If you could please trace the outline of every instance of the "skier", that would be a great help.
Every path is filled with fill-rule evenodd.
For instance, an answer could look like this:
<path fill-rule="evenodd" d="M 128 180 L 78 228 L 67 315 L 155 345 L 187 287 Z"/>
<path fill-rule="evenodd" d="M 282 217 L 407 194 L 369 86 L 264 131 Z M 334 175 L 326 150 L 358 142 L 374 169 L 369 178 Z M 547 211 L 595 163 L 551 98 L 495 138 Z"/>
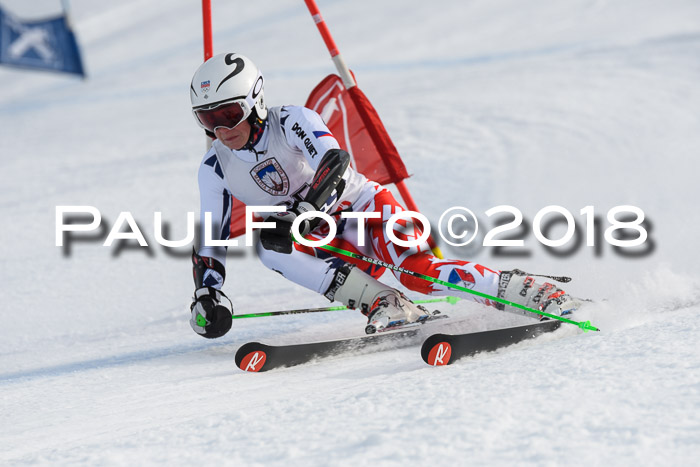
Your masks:
<path fill-rule="evenodd" d="M 193 113 L 197 122 L 214 141 L 202 160 L 198 175 L 203 230 L 207 224 L 206 213 L 211 213 L 210 230 L 213 240 L 229 238 L 231 195 L 251 206 L 286 206 L 286 212 L 265 214 L 277 223 L 275 229 L 262 229 L 256 249 L 263 264 L 292 281 L 349 307 L 359 309 L 368 319 L 366 332 L 371 333 L 396 322 L 414 322 L 429 313 L 409 300 L 402 292 L 377 281 L 384 269 L 345 257 L 336 257 L 325 250 L 294 244 L 290 231 L 293 220 L 304 211 L 321 211 L 329 214 L 337 222 L 337 232 L 332 245 L 477 291 L 557 315 L 568 314 L 576 308 L 576 301 L 551 283 L 537 284 L 531 276 L 518 270 L 498 271 L 469 261 L 442 259 L 433 256 L 427 244 L 414 247 L 402 247 L 389 240 L 385 231 L 386 222 L 393 214 L 405 210 L 385 187 L 366 178 L 349 166 L 350 155 L 342 150 L 317 112 L 298 106 L 266 107 L 263 95 L 264 77 L 254 63 L 244 55 L 225 53 L 210 58 L 198 68 L 192 79 L 190 93 Z M 195 289 L 190 323 L 195 332 L 210 339 L 224 335 L 232 326 L 232 303 L 221 290 L 225 277 L 225 247 L 202 246 L 192 257 Z M 403 286 L 416 292 L 432 295 L 457 295 L 508 311 L 530 315 L 526 312 L 401 273 L 394 272 Z M 324 239 L 328 226 L 315 218 L 301 222 L 299 230 L 305 238 L 312 240 Z M 398 239 L 413 240 L 420 237 L 421 229 L 410 220 L 396 222 L 394 233 Z M 361 230 L 359 220 L 339 217 L 341 212 L 377 212 L 381 217 L 367 220 Z"/>

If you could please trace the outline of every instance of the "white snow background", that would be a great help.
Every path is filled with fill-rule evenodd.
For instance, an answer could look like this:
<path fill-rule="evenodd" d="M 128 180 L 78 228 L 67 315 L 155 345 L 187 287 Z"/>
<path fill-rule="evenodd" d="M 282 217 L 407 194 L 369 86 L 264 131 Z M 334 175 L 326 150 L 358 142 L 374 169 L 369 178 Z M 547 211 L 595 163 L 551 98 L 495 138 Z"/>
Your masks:
<path fill-rule="evenodd" d="M 689 0 L 452 1 L 432 2 L 320 0 L 319 5 L 344 56 L 379 113 L 412 175 L 407 182 L 421 210 L 435 222 L 448 207 L 470 207 L 488 225 L 485 210 L 503 203 L 518 207 L 530 222 L 539 209 L 556 203 L 571 211 L 584 234 L 583 206 L 593 206 L 606 228 L 606 211 L 619 204 L 642 207 L 650 224 L 649 251 L 638 257 L 622 256 L 600 238 L 597 248 L 581 245 L 565 256 L 550 255 L 529 232 L 524 238 L 529 257 L 494 256 L 493 249 L 443 248 L 447 256 L 473 259 L 494 268 L 572 275 L 569 292 L 599 301 L 576 317 L 590 320 L 603 332 L 578 334 L 572 326 L 530 343 L 436 369 L 423 364 L 417 347 L 317 361 L 307 365 L 258 374 L 240 372 L 233 360 L 236 349 L 246 341 L 295 342 L 362 334 L 364 318 L 354 311 L 234 321 L 232 332 L 214 342 L 200 338 L 187 325 L 193 285 L 187 247 L 172 256 L 154 242 L 153 212 L 162 211 L 173 239 L 186 235 L 186 212 L 199 210 L 196 174 L 206 143 L 189 110 L 188 84 L 202 57 L 200 1 L 72 1 L 73 16 L 89 79 L 1 68 L 0 73 L 1 272 L 2 324 L 0 331 L 0 465 L 83 465 L 692 465 L 700 459 L 700 290 L 697 189 L 700 159 L 700 2 Z M 334 68 L 302 0 L 271 0 L 263 2 L 213 1 L 215 52 L 234 51 L 249 55 L 265 72 L 268 105 L 303 104 L 312 88 Z M 246 247 L 230 252 L 226 290 L 238 313 L 326 305 L 326 300 L 267 271 Z M 106 248 L 100 239 L 73 243 L 69 254 L 55 244 L 56 205 L 92 205 L 99 209 L 109 230 L 121 211 L 132 211 L 152 247 Z M 482 330 L 517 323 L 523 319 L 463 303 L 438 307 Z M 25 20 L 59 12 L 59 0 L 2 0 L 2 6 Z"/>

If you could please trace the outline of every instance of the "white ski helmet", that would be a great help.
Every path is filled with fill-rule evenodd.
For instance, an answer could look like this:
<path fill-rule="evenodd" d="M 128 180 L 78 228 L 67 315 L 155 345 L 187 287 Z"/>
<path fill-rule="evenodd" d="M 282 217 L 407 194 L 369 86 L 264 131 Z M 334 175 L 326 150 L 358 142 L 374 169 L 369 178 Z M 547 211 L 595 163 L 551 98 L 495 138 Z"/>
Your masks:
<path fill-rule="evenodd" d="M 212 57 L 201 65 L 194 74 L 191 84 L 190 93 L 193 114 L 201 127 L 213 133 L 217 127 L 232 128 L 250 117 L 265 121 L 267 114 L 267 109 L 265 105 L 263 95 L 264 79 L 258 67 L 249 59 L 241 54 L 231 53 L 223 53 Z"/>

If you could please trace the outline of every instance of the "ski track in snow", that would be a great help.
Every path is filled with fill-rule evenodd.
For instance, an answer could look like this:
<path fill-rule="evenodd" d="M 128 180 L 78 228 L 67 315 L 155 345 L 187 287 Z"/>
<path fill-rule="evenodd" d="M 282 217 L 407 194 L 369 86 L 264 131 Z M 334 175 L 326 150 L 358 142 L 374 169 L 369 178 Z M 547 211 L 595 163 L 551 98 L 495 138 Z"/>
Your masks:
<path fill-rule="evenodd" d="M 73 0 L 74 18 L 89 76 L 88 80 L 0 69 L 0 104 L 2 196 L 2 285 L 6 304 L 0 334 L 0 463 L 4 465 L 185 465 L 200 464 L 249 465 L 693 465 L 700 456 L 700 278 L 696 242 L 700 219 L 696 209 L 700 114 L 699 3 L 690 0 L 533 2 L 499 1 L 406 5 L 399 1 L 318 2 L 342 52 L 382 118 L 413 177 L 407 182 L 422 211 L 434 222 L 446 208 L 460 204 L 480 213 L 501 203 L 517 206 L 531 222 L 537 210 L 552 203 L 568 208 L 584 227 L 578 210 L 592 204 L 602 219 L 609 208 L 627 203 L 643 208 L 649 222 L 652 254 L 635 258 L 623 256 L 605 244 L 557 257 L 543 251 L 530 232 L 519 255 L 498 257 L 486 249 L 443 247 L 445 255 L 477 260 L 488 266 L 567 274 L 576 279 L 566 287 L 575 295 L 595 299 L 575 316 L 599 327 L 603 332 L 582 334 L 572 326 L 501 351 L 466 358 L 448 367 L 430 368 L 421 361 L 418 347 L 339 356 L 262 374 L 247 374 L 234 367 L 234 352 L 244 342 L 288 343 L 358 336 L 365 318 L 353 311 L 239 320 L 226 337 L 211 342 L 194 335 L 187 323 L 192 281 L 187 248 L 168 254 L 160 247 L 111 249 L 100 246 L 104 237 L 72 243 L 69 254 L 54 245 L 55 205 L 97 205 L 110 229 L 120 211 L 132 211 L 150 244 L 154 246 L 153 211 L 162 211 L 175 239 L 185 236 L 185 212 L 198 210 L 196 171 L 205 143 L 189 112 L 188 83 L 201 58 L 199 3 L 179 0 L 165 4 L 134 0 L 116 3 Z M 214 2 L 215 50 L 233 49 L 252 57 L 265 72 L 268 105 L 303 103 L 313 86 L 334 68 L 301 1 L 275 0 L 264 5 Z M 230 252 L 226 288 L 237 313 L 326 305 L 325 301 L 265 269 L 248 250 Z M 435 306 L 475 331 L 524 323 L 526 319 L 463 302 Z M 56 12 L 56 2 L 5 0 L 2 7 L 25 19 Z"/>

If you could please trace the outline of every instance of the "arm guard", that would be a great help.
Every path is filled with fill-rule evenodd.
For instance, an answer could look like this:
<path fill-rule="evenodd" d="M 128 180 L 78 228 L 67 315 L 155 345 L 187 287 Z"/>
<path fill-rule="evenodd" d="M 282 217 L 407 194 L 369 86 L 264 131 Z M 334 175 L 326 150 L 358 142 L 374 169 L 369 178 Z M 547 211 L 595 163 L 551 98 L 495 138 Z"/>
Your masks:
<path fill-rule="evenodd" d="M 311 204 L 318 210 L 320 206 L 323 206 L 335 189 L 340 197 L 344 189 L 345 185 L 342 177 L 350 163 L 350 155 L 345 151 L 341 149 L 330 149 L 325 154 L 321 160 L 305 199 L 305 201 Z"/>

